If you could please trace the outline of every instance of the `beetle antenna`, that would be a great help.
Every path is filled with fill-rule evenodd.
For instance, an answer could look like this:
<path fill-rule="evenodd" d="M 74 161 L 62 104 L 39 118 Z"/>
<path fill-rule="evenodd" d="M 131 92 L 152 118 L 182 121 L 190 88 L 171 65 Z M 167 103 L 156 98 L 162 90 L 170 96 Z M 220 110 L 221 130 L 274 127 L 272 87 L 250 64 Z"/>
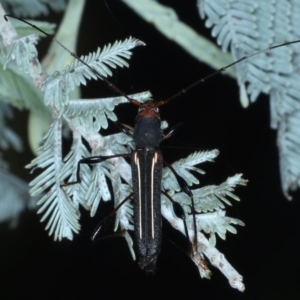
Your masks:
<path fill-rule="evenodd" d="M 129 97 L 122 91 L 116 86 L 104 77 L 92 67 L 88 64 L 75 53 L 71 51 L 66 47 L 58 40 L 54 37 L 50 35 L 35 25 L 27 21 L 12 15 L 7 14 L 3 16 L 5 20 L 8 21 L 8 17 L 16 19 L 24 23 L 25 23 L 39 31 L 45 35 L 50 38 L 59 45 L 73 57 L 78 60 L 85 66 L 89 68 L 98 78 L 102 80 L 107 84 L 109 88 L 113 89 L 116 92 L 121 96 L 125 97 L 128 101 L 137 106 L 141 106 L 141 104 L 136 100 Z"/>
<path fill-rule="evenodd" d="M 297 40 L 293 41 L 287 42 L 272 46 L 266 48 L 253 53 L 248 55 L 246 55 L 239 59 L 219 69 L 205 77 L 202 78 L 185 88 L 181 90 L 172 96 L 165 100 L 162 100 L 157 103 L 157 106 L 161 106 L 166 104 L 176 98 L 181 96 L 191 89 L 195 87 L 199 84 L 204 82 L 210 78 L 224 71 L 230 67 L 235 65 L 242 61 L 247 60 L 247 59 L 269 51 L 273 49 L 282 47 L 288 45 L 294 44 L 300 42 L 300 40 Z"/>

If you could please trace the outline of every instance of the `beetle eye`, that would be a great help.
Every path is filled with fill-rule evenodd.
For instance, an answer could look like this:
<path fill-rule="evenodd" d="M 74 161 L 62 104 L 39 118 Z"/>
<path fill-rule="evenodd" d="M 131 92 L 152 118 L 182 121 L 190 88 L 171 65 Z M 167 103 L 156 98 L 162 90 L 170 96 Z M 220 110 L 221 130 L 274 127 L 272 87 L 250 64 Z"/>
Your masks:
<path fill-rule="evenodd" d="M 156 112 L 157 114 L 159 112 L 159 108 L 158 107 L 154 107 L 153 109 L 152 107 L 152 111 Z"/>
<path fill-rule="evenodd" d="M 143 107 L 139 107 L 138 109 L 138 113 L 139 113 L 145 109 Z"/>

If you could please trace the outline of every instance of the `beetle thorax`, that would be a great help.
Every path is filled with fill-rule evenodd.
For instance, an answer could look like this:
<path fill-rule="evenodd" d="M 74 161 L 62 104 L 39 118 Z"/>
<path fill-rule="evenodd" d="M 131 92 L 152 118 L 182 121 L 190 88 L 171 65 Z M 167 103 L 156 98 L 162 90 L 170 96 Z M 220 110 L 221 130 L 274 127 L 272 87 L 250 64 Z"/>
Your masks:
<path fill-rule="evenodd" d="M 159 109 L 152 101 L 140 106 L 136 119 L 136 122 L 134 131 L 134 135 L 133 135 L 136 146 L 137 149 L 150 148 L 158 148 L 160 143 L 162 139 L 161 125 Z"/>

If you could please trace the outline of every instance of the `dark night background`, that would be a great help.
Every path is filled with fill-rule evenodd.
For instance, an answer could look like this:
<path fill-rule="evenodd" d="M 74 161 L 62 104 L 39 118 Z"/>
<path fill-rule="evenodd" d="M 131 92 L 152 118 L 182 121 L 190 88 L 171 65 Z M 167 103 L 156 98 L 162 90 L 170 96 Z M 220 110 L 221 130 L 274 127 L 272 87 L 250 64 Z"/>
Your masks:
<path fill-rule="evenodd" d="M 215 163 L 208 163 L 202 166 L 207 174 L 200 177 L 201 184 L 219 184 L 229 176 L 242 172 L 249 181 L 248 187 L 237 188 L 236 194 L 242 199 L 240 203 L 234 202 L 227 212 L 229 216 L 241 219 L 246 223 L 246 227 L 237 227 L 238 235 L 228 234 L 225 242 L 218 238 L 217 247 L 244 278 L 246 290 L 242 293 L 230 287 L 227 280 L 218 269 L 211 266 L 213 276 L 211 280 L 200 279 L 198 271 L 184 251 L 186 247 L 184 238 L 164 222 L 163 229 L 165 235 L 157 266 L 158 270 L 154 277 L 146 277 L 131 257 L 125 241 L 119 238 L 107 239 L 94 244 L 90 240 L 90 236 L 100 217 L 91 220 L 87 212 L 82 211 L 82 231 L 71 241 L 54 242 L 44 230 L 45 224 L 39 224 L 40 217 L 33 212 L 23 213 L 17 230 L 9 230 L 7 224 L 1 224 L 0 273 L 0 299 L 115 299 L 119 297 L 137 297 L 141 299 L 159 298 L 208 299 L 299 299 L 300 293 L 297 284 L 300 278 L 298 270 L 300 265 L 298 256 L 299 246 L 296 242 L 299 234 L 299 192 L 293 194 L 294 200 L 288 203 L 281 192 L 276 141 L 276 132 L 270 129 L 268 97 L 262 96 L 246 110 L 241 107 L 238 96 L 239 92 L 236 82 L 225 75 L 218 75 L 166 106 L 162 108 L 162 118 L 168 121 L 170 126 L 183 122 L 182 126 L 171 139 L 161 144 L 165 159 L 170 163 L 196 150 L 219 149 L 220 154 Z M 109 10 L 103 1 L 89 1 L 85 9 L 80 30 L 78 54 L 86 54 L 107 43 L 130 36 L 143 40 L 148 46 L 136 48 L 130 62 L 130 69 L 116 71 L 112 81 L 126 93 L 150 90 L 156 99 L 167 97 L 213 71 L 193 58 L 178 46 L 159 33 L 154 26 L 145 22 L 120 1 L 107 1 Z M 168 0 L 159 2 L 173 7 L 181 20 L 208 37 L 209 33 L 195 9 L 196 1 L 189 5 L 181 1 Z M 18 163 L 11 168 L 29 182 L 34 177 L 21 167 L 32 159 L 32 153 L 17 154 L 12 152 L 4 157 Z M 93 98 L 113 95 L 112 91 L 99 82 L 90 82 L 83 92 L 85 97 Z M 118 108 L 116 112 L 121 122 L 133 125 L 136 108 L 129 104 Z M 25 119 L 17 112 L 20 123 L 14 125 L 26 136 Z M 52 20 L 59 20 L 63 16 L 52 14 Z M 107 206 L 102 209 L 109 212 L 111 207 Z"/>

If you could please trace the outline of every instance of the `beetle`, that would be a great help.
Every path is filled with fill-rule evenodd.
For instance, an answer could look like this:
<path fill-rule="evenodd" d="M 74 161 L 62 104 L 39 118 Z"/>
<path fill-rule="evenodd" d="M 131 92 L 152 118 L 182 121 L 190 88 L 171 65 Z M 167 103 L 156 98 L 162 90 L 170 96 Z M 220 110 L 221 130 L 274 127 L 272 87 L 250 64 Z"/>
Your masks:
<path fill-rule="evenodd" d="M 244 57 L 195 82 L 195 83 L 180 91 L 168 99 L 157 102 L 149 102 L 143 105 L 135 100 L 130 98 L 98 73 L 94 69 L 90 67 L 91 70 L 96 73 L 99 78 L 103 80 L 118 93 L 123 96 L 130 102 L 140 107 L 136 120 L 136 124 L 133 137 L 136 144 L 137 149 L 132 152 L 131 158 L 133 185 L 135 235 L 138 246 L 140 258 L 139 263 L 141 267 L 153 272 L 155 268 L 156 260 L 160 250 L 161 238 L 161 216 L 160 212 L 161 176 L 163 161 L 162 155 L 159 149 L 160 142 L 164 139 L 161 132 L 160 125 L 159 107 L 180 96 L 195 86 L 209 78 L 246 59 L 272 49 L 299 42 L 300 41 L 293 41 L 274 46 Z M 78 166 L 81 164 L 94 164 L 113 157 L 128 156 L 128 154 L 123 155 L 103 156 L 86 158 L 79 161 Z M 77 181 L 67 183 L 63 186 L 80 183 L 80 176 L 78 175 Z M 70 54 L 89 67 L 73 53 Z M 165 136 L 171 136 L 172 132 Z M 79 166 L 76 173 L 79 174 Z M 184 183 L 181 188 L 185 189 Z"/>
<path fill-rule="evenodd" d="M 79 161 L 77 167 L 77 180 L 72 182 L 68 182 L 62 185 L 62 187 L 81 183 L 80 172 L 80 164 L 93 164 L 102 162 L 105 160 L 118 157 L 131 157 L 132 177 L 132 185 L 133 193 L 128 196 L 121 204 L 132 198 L 134 209 L 134 233 L 140 259 L 138 263 L 140 267 L 148 272 L 155 272 L 156 261 L 160 251 L 162 234 L 161 218 L 161 192 L 172 202 L 174 211 L 178 217 L 182 219 L 184 223 L 186 236 L 188 237 L 187 226 L 185 222 L 185 214 L 181 206 L 176 202 L 165 192 L 161 190 L 161 186 L 163 163 L 163 157 L 159 147 L 162 140 L 170 137 L 178 126 L 173 127 L 169 133 L 164 136 L 161 130 L 161 121 L 159 111 L 159 107 L 167 103 L 170 100 L 160 101 L 157 103 L 150 101 L 143 104 L 126 96 L 130 102 L 139 107 L 134 129 L 133 139 L 137 148 L 129 155 L 128 153 L 105 156 L 96 156 L 84 158 Z M 169 167 L 175 176 L 182 189 L 193 199 L 193 195 L 191 191 L 174 169 L 169 164 Z M 195 240 L 194 244 L 198 244 Z"/>
<path fill-rule="evenodd" d="M 162 134 L 159 107 L 164 105 L 178 96 L 157 102 L 151 101 L 142 104 L 136 100 L 129 97 L 116 86 L 102 76 L 94 69 L 73 53 L 66 48 L 56 39 L 52 38 L 55 41 L 73 56 L 85 65 L 109 86 L 119 94 L 123 96 L 131 103 L 139 107 L 134 130 L 133 139 L 137 148 L 129 155 L 128 153 L 105 156 L 96 156 L 84 158 L 79 161 L 77 167 L 77 180 L 72 182 L 68 182 L 61 185 L 63 187 L 81 183 L 80 172 L 80 165 L 85 163 L 89 165 L 102 162 L 105 160 L 118 157 L 131 157 L 132 177 L 132 185 L 133 193 L 128 196 L 122 203 L 132 198 L 134 206 L 134 233 L 140 259 L 138 263 L 140 267 L 148 272 L 154 272 L 158 255 L 160 251 L 162 234 L 161 218 L 161 192 L 172 202 L 174 211 L 184 222 L 186 236 L 188 236 L 187 226 L 185 222 L 185 214 L 182 207 L 169 196 L 165 191 L 161 191 L 161 184 L 163 164 L 163 157 L 159 147 L 162 140 L 170 137 L 180 124 L 175 126 L 166 135 Z M 175 176 L 182 189 L 193 199 L 192 193 L 187 185 L 170 165 L 168 165 Z M 5 20 L 8 17 L 15 18 L 33 27 L 48 36 L 48 34 L 34 25 L 24 20 L 11 15 L 5 15 Z M 123 127 L 124 132 L 128 131 Z"/>

